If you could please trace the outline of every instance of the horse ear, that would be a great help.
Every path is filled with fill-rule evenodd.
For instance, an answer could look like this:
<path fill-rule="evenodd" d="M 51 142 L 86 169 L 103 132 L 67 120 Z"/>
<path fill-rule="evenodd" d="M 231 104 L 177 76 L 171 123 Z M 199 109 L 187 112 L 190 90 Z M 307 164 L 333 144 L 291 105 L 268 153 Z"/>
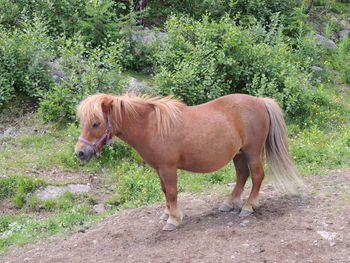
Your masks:
<path fill-rule="evenodd" d="M 107 112 L 110 111 L 110 110 L 112 106 L 113 100 L 111 98 L 107 97 L 105 97 L 104 99 L 103 97 L 102 104 L 102 108 L 103 112 Z"/>

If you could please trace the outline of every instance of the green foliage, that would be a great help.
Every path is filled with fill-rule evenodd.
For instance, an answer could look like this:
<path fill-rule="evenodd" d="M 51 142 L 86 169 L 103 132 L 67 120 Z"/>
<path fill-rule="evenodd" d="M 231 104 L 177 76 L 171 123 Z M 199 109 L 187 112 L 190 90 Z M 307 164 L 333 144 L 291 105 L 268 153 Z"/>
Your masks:
<path fill-rule="evenodd" d="M 115 2 L 111 0 L 93 0 L 87 2 L 85 6 L 84 15 L 78 22 L 79 29 L 83 36 L 84 42 L 90 42 L 93 46 L 97 46 L 103 43 L 103 41 L 110 39 L 114 39 L 114 37 L 117 33 L 118 24 L 116 22 L 116 16 L 114 6 L 115 6 Z"/>
<path fill-rule="evenodd" d="M 241 23 L 245 23 L 254 20 L 267 24 L 271 21 L 271 17 L 277 13 L 281 14 L 283 20 L 287 20 L 293 11 L 293 9 L 300 6 L 302 2 L 301 0 L 290 1 L 286 0 L 203 0 L 178 0 L 172 1 L 168 0 L 164 1 L 165 0 L 159 1 L 150 1 L 148 5 L 149 6 L 148 15 L 146 19 L 157 25 L 161 25 L 159 23 L 164 21 L 173 14 L 185 14 L 190 16 L 195 19 L 199 20 L 204 14 L 208 14 L 212 18 L 219 21 L 223 15 L 227 14 L 231 17 L 238 17 Z"/>
<path fill-rule="evenodd" d="M 40 216 L 35 216 L 23 214 L 16 215 L 12 214 L 0 214 L 0 231 L 1 235 L 0 244 L 0 255 L 13 245 L 22 245 L 31 241 L 53 235 L 61 231 L 69 231 L 76 230 L 90 224 L 100 218 L 106 215 L 106 213 L 96 215 L 91 207 L 85 204 L 78 204 L 67 210 L 59 211 L 44 218 Z"/>
<path fill-rule="evenodd" d="M 339 43 L 339 48 L 338 48 L 334 58 L 334 68 L 339 71 L 341 81 L 345 83 L 350 84 L 350 39 L 346 37 L 343 37 Z"/>
<path fill-rule="evenodd" d="M 0 28 L 0 107 L 14 97 L 17 92 L 22 92 L 32 97 L 41 97 L 44 92 L 48 90 L 52 83 L 52 79 L 48 72 L 46 62 L 52 57 L 51 47 L 51 43 L 45 32 L 45 27 L 38 21 L 32 26 L 27 26 L 25 31 L 15 30 L 7 30 L 1 27 Z"/>
<path fill-rule="evenodd" d="M 169 37 L 162 44 L 155 55 L 156 59 L 156 73 L 154 77 L 157 91 L 162 94 L 175 94 L 191 105 L 202 103 L 220 96 L 232 93 L 247 93 L 259 96 L 268 96 L 277 99 L 283 107 L 286 113 L 291 117 L 308 115 L 310 111 L 309 104 L 310 98 L 318 97 L 317 90 L 311 84 L 309 75 L 301 65 L 301 58 L 295 56 L 291 47 L 286 43 L 278 26 L 274 26 L 274 30 L 267 31 L 257 23 L 248 29 L 236 25 L 235 21 L 226 17 L 219 22 L 211 21 L 206 17 L 199 21 L 184 17 L 172 17 L 166 24 Z M 303 65 L 308 63 L 303 59 Z"/>
<path fill-rule="evenodd" d="M 41 186 L 46 185 L 46 181 L 42 178 L 35 178 L 28 176 L 9 176 L 7 177 L 0 177 L 0 200 L 6 198 L 15 198 L 15 202 L 21 206 L 21 203 L 28 193 L 32 193 L 33 192 Z"/>
<path fill-rule="evenodd" d="M 125 46 L 123 42 L 117 43 L 112 43 L 108 46 L 101 48 L 94 48 L 90 50 L 86 48 L 79 38 L 74 40 L 70 39 L 62 39 L 63 44 L 60 49 L 60 61 L 56 62 L 60 64 L 65 71 L 65 75 L 62 81 L 55 84 L 51 90 L 46 93 L 40 104 L 40 112 L 44 121 L 53 123 L 60 127 L 76 120 L 75 116 L 78 103 L 89 94 L 102 92 L 109 93 L 116 93 L 120 92 L 121 88 L 119 84 L 120 80 L 120 74 L 122 69 L 121 62 L 124 58 L 123 55 Z"/>
<path fill-rule="evenodd" d="M 44 201 L 43 202 L 43 208 L 49 211 L 59 210 L 66 211 L 70 209 L 74 206 L 74 202 L 76 198 L 74 194 L 70 192 L 65 192 L 61 197 L 57 198 L 51 198 Z"/>
<path fill-rule="evenodd" d="M 290 141 L 291 154 L 299 169 L 302 174 L 316 174 L 322 172 L 323 167 L 333 168 L 336 167 L 340 167 L 343 165 L 349 165 L 348 161 L 350 158 L 350 131 L 349 126 L 340 127 L 338 130 L 330 131 L 321 130 L 316 124 L 308 128 L 303 130 L 295 135 Z"/>
<path fill-rule="evenodd" d="M 39 197 L 34 195 L 35 196 L 30 197 L 27 202 L 27 206 L 29 210 L 34 211 L 39 211 L 41 207 L 42 203 L 42 202 Z"/>
<path fill-rule="evenodd" d="M 161 191 L 160 182 L 158 176 L 152 171 L 146 168 L 131 164 L 123 163 L 118 167 L 118 173 L 122 174 L 118 179 L 116 186 L 116 191 L 118 195 L 118 198 L 112 201 L 117 202 L 126 206 L 138 207 L 143 205 L 152 203 L 158 201 L 163 200 L 164 196 L 163 192 Z M 132 173 L 129 172 L 131 169 Z"/>

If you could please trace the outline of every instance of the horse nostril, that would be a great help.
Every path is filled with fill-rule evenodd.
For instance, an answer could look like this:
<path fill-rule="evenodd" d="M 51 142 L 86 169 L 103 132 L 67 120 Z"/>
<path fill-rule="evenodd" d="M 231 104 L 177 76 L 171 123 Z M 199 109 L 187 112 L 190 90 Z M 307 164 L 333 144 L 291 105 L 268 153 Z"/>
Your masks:
<path fill-rule="evenodd" d="M 79 158 L 82 158 L 84 156 L 84 152 L 83 151 L 79 151 L 74 154 Z"/>

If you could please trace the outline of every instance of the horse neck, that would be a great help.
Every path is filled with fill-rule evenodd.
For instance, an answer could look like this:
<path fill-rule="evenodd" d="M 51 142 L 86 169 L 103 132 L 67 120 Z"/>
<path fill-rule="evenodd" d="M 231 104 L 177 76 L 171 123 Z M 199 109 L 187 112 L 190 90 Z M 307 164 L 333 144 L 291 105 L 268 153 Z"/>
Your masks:
<path fill-rule="evenodd" d="M 122 113 L 122 120 L 119 127 L 113 129 L 113 133 L 121 139 L 127 143 L 135 148 L 138 145 L 142 142 L 147 134 L 147 123 L 149 119 L 149 115 L 153 110 L 151 106 L 146 104 L 137 104 L 137 114 L 134 118 L 130 114 L 124 113 L 126 112 Z"/>

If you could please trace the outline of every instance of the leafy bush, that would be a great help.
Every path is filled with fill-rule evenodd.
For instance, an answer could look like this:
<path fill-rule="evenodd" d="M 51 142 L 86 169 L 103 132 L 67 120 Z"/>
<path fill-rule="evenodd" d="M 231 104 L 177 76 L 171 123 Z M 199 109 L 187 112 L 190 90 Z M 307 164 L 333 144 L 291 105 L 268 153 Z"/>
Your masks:
<path fill-rule="evenodd" d="M 40 112 L 44 121 L 54 123 L 58 126 L 63 126 L 71 122 L 75 121 L 76 107 L 79 102 L 89 94 L 100 93 L 98 92 L 117 93 L 121 88 L 119 84 L 121 79 L 120 74 L 122 69 L 120 60 L 122 62 L 125 47 L 123 42 L 117 43 L 111 43 L 108 47 L 87 49 L 83 44 L 80 38 L 72 40 L 70 39 L 62 39 L 63 44 L 60 50 L 60 63 L 65 73 L 65 75 L 61 82 L 56 83 L 50 91 L 46 93 L 40 104 Z"/>
<path fill-rule="evenodd" d="M 311 100 L 319 97 L 318 90 L 311 85 L 309 74 L 300 66 L 308 63 L 304 60 L 301 64 L 302 59 L 296 56 L 291 48 L 284 40 L 280 28 L 276 25 L 273 30 L 267 31 L 257 23 L 248 29 L 238 26 L 235 21 L 225 17 L 220 22 L 211 21 L 206 17 L 199 21 L 184 17 L 172 17 L 166 24 L 169 35 L 161 44 L 155 55 L 156 71 L 154 78 L 157 91 L 161 94 L 175 94 L 191 105 L 202 103 L 220 96 L 232 93 L 247 93 L 259 96 L 267 96 L 276 98 L 290 117 L 309 115 Z"/>
<path fill-rule="evenodd" d="M 267 24 L 271 21 L 271 17 L 279 12 L 285 21 L 292 13 L 294 8 L 301 6 L 302 1 L 300 0 L 293 1 L 283 0 L 178 0 L 172 1 L 168 0 L 164 1 L 165 0 L 159 1 L 149 1 L 148 6 L 149 6 L 148 15 L 146 16 L 146 20 L 161 27 L 163 22 L 173 14 L 185 14 L 190 16 L 195 19 L 199 20 L 203 15 L 207 14 L 213 19 L 220 20 L 226 13 L 231 17 L 237 17 L 242 23 L 254 20 Z"/>
<path fill-rule="evenodd" d="M 350 55 L 349 57 L 350 51 L 350 39 L 346 37 L 343 37 L 339 43 L 339 47 L 335 55 L 334 62 L 335 66 L 334 64 L 335 69 L 339 71 L 341 80 L 342 81 L 349 84 L 350 82 Z"/>
<path fill-rule="evenodd" d="M 44 32 L 45 28 L 39 21 L 32 26 L 28 26 L 25 31 L 13 30 L 7 30 L 0 27 L 0 107 L 5 103 L 14 97 L 16 93 L 23 92 L 29 96 L 34 98 L 41 97 L 44 92 L 48 90 L 52 83 L 52 79 L 48 72 L 46 63 L 52 56 L 50 39 L 46 35 Z"/>

